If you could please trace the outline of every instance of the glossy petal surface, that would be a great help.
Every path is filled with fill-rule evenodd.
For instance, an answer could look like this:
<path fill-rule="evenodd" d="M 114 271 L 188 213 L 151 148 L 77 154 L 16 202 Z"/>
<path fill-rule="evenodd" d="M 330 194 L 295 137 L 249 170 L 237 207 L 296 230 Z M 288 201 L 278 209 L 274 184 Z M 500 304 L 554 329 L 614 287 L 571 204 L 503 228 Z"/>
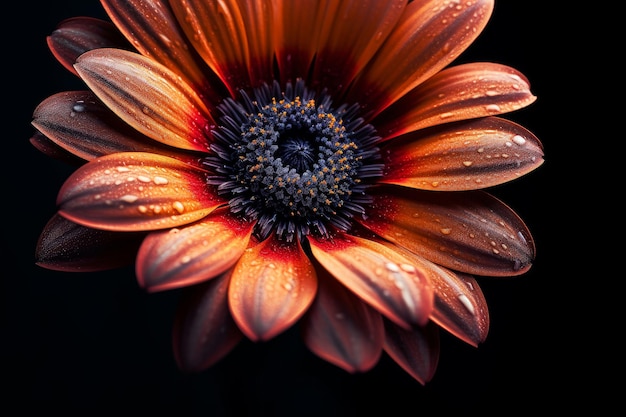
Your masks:
<path fill-rule="evenodd" d="M 517 110 L 532 104 L 537 98 L 531 93 L 529 81 L 522 73 L 508 66 L 492 63 L 468 63 L 444 69 L 411 91 L 391 106 L 377 118 L 375 122 L 379 132 L 387 139 L 409 132 L 445 123 L 474 118 L 492 116 Z"/>
<path fill-rule="evenodd" d="M 414 1 L 408 4 L 402 17 L 377 53 L 350 90 L 347 102 L 358 102 L 376 114 L 446 66 L 468 47 L 482 31 L 491 15 L 494 5 L 492 0 L 449 1 L 445 2 L 438 0 Z"/>
<path fill-rule="evenodd" d="M 315 59 L 312 76 L 313 80 L 333 92 L 338 92 L 338 96 L 348 87 L 354 78 L 363 68 L 381 46 L 400 18 L 408 1 L 404 0 L 383 1 L 377 0 L 362 0 L 360 1 L 331 1 L 326 4 L 325 15 L 319 28 L 313 30 L 319 33 L 319 46 Z M 324 7 L 321 3 L 318 8 Z"/>
<path fill-rule="evenodd" d="M 286 244 L 272 236 L 252 248 L 247 249 L 233 270 L 229 292 L 230 309 L 237 324 L 248 338 L 257 341 L 270 339 L 288 328 L 303 315 L 312 302 L 318 286 L 314 267 L 299 245 Z"/>
<path fill-rule="evenodd" d="M 544 162 L 542 145 L 532 133 L 519 125 L 504 119 L 492 117 L 450 124 L 427 130 L 423 130 L 388 143 L 383 149 L 385 165 L 385 174 L 379 182 L 401 185 L 419 189 L 441 191 L 462 191 L 479 189 L 499 185 L 516 179 L 534 170 Z"/>
<path fill-rule="evenodd" d="M 432 379 L 436 370 L 439 361 L 440 351 L 440 342 L 439 329 L 431 322 L 422 327 L 416 327 L 407 330 L 385 319 L 385 339 L 384 348 L 385 352 L 409 374 L 422 384 L 424 384 Z"/>
<path fill-rule="evenodd" d="M 154 61 L 137 54 L 116 49 L 100 49 L 87 52 L 80 57 L 75 65 L 76 70 L 90 88 L 111 110 L 141 133 L 157 141 L 183 149 L 206 151 L 209 142 L 208 131 L 214 123 L 200 96 L 175 73 Z"/>
<path fill-rule="evenodd" d="M 172 158 L 148 153 L 129 152 L 109 155 L 96 159 L 78 169 L 66 180 L 59 193 L 57 201 L 60 207 L 60 212 L 64 217 L 86 226 L 117 231 L 136 231 L 162 229 L 179 226 L 193 222 L 205 216 L 221 204 L 221 200 L 209 192 L 206 185 L 205 172 Z"/>
<path fill-rule="evenodd" d="M 195 87 L 208 102 L 216 103 L 219 99 L 219 93 L 224 91 L 222 86 L 217 84 L 200 58 L 190 46 L 167 1 L 159 0 L 102 0 L 103 5 L 109 16 L 116 25 L 132 43 L 142 55 L 152 58 L 184 77 L 187 82 Z"/>
<path fill-rule="evenodd" d="M 529 231 L 520 218 L 506 205 L 491 195 L 480 191 L 472 192 L 443 193 L 408 189 L 404 187 L 382 187 L 372 192 L 374 199 L 368 219 L 358 219 L 360 223 L 381 236 L 420 255 L 433 262 L 449 268 L 470 274 L 498 276 L 509 276 L 522 274 L 530 268 L 535 255 L 535 246 Z"/>
<path fill-rule="evenodd" d="M 226 273 L 207 282 L 189 288 L 183 291 L 175 317 L 173 335 L 173 346 L 175 358 L 180 369 L 189 372 L 199 372 L 209 367 L 224 357 L 243 339 L 243 335 L 232 319 L 228 307 L 227 296 L 230 274 Z"/>
<path fill-rule="evenodd" d="M 166 146 L 140 134 L 120 119 L 105 106 L 100 101 L 94 94 L 88 91 L 67 91 L 52 95 L 46 99 L 35 109 L 32 124 L 55 143 L 73 154 L 85 160 L 91 160 L 101 156 L 119 152 L 141 151 L 167 155 L 181 160 L 187 163 L 200 166 L 198 154 Z"/>
<path fill-rule="evenodd" d="M 47 223 L 38 240 L 36 248 L 35 258 L 37 265 L 53 270 L 79 272 L 86 272 L 107 270 L 133 264 L 135 258 L 135 254 L 145 234 L 141 233 L 116 233 L 84 227 L 68 220 L 57 214 Z"/>
<path fill-rule="evenodd" d="M 253 223 L 235 219 L 224 209 L 218 209 L 198 222 L 184 227 L 155 232 L 147 236 L 138 253 L 136 267 L 139 284 L 150 291 L 159 291 L 191 285 L 214 277 L 234 265 L 247 247 L 252 231 Z"/>
<path fill-rule="evenodd" d="M 67 69 L 71 72 L 77 75 L 77 72 L 73 66 L 79 56 L 85 52 L 93 49 L 110 47 L 112 48 L 129 49 L 131 47 L 113 24 L 103 20 L 87 17 L 76 17 L 61 22 L 55 30 L 47 38 L 47 43 L 50 50 L 58 61 Z"/>
<path fill-rule="evenodd" d="M 241 7 L 236 0 L 228 0 L 217 2 L 201 2 L 186 0 L 172 0 L 170 4 L 189 40 L 208 65 L 220 78 L 228 88 L 232 96 L 236 96 L 238 89 L 251 86 L 249 69 L 250 59 L 250 46 L 247 34 L 246 24 L 256 28 L 266 19 L 270 18 L 272 10 L 267 10 L 260 15 L 256 16 L 250 12 L 270 6 L 257 1 L 248 2 L 250 7 Z M 270 31 L 264 30 L 254 35 L 262 38 L 256 41 L 260 45 L 269 44 Z M 258 47 L 264 49 L 268 46 Z"/>
<path fill-rule="evenodd" d="M 490 319 L 487 303 L 480 287 L 475 278 L 464 274 L 457 274 L 439 267 L 439 273 L 430 278 L 435 288 L 435 307 L 431 317 L 434 322 L 457 337 L 474 346 L 485 341 L 489 330 Z"/>
<path fill-rule="evenodd" d="M 313 303 L 302 320 L 303 338 L 308 348 L 323 359 L 349 372 L 363 372 L 369 370 L 377 363 L 382 351 L 384 336 L 383 322 L 380 314 L 370 306 L 362 301 L 333 277 L 325 271 L 318 270 L 318 279 L 319 285 L 317 294 Z"/>
<path fill-rule="evenodd" d="M 409 258 L 414 264 L 428 279 L 434 287 L 434 306 L 430 319 L 457 337 L 474 346 L 484 341 L 489 329 L 489 315 L 487 303 L 477 281 L 469 275 L 457 273 L 433 263 L 406 249 L 389 242 L 381 241 L 384 245 L 392 247 Z"/>
<path fill-rule="evenodd" d="M 424 325 L 433 309 L 433 288 L 426 277 L 418 270 L 410 259 L 388 247 L 370 240 L 353 236 L 339 235 L 332 239 L 316 239 L 310 235 L 309 240 L 313 256 L 340 282 L 387 317 L 400 325 L 408 328 L 415 324 Z"/>

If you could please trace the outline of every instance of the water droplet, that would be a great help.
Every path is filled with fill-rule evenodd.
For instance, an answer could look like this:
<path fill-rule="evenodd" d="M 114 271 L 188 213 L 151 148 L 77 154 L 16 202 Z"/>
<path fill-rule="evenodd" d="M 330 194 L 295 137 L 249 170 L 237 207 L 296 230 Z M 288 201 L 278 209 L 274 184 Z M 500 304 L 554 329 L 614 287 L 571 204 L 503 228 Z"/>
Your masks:
<path fill-rule="evenodd" d="M 458 297 L 459 300 L 468 311 L 470 314 L 474 315 L 475 311 L 474 307 L 468 297 L 464 294 L 459 294 Z"/>
<path fill-rule="evenodd" d="M 399 266 L 396 264 L 391 262 L 387 262 L 385 265 L 385 266 L 389 271 L 394 272 L 399 272 L 400 270 Z"/>
<path fill-rule="evenodd" d="M 127 203 L 133 203 L 138 200 L 139 197 L 135 195 L 131 195 L 129 194 L 121 197 L 119 198 L 123 201 Z"/>
<path fill-rule="evenodd" d="M 154 180 L 155 184 L 160 185 L 164 185 L 169 183 L 168 179 L 163 177 L 157 176 L 155 176 Z"/>
<path fill-rule="evenodd" d="M 515 135 L 512 139 L 514 143 L 521 146 L 525 144 L 526 143 L 526 139 L 523 137 L 519 135 Z"/>
<path fill-rule="evenodd" d="M 181 202 L 177 201 L 175 201 L 172 205 L 173 208 L 180 214 L 182 214 L 183 213 L 185 209 L 183 204 Z"/>
<path fill-rule="evenodd" d="M 439 230 L 441 231 L 441 233 L 445 235 L 449 235 L 451 232 L 451 228 L 443 228 Z"/>

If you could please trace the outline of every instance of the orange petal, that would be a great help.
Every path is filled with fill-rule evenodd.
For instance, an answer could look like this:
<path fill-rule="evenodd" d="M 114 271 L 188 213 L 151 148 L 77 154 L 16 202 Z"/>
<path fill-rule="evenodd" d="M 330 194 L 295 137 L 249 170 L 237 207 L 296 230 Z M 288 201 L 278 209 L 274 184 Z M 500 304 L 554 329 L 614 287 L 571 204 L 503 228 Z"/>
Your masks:
<path fill-rule="evenodd" d="M 529 82 L 523 74 L 508 66 L 492 63 L 469 63 L 445 69 L 412 90 L 381 114 L 374 123 L 381 134 L 387 139 L 409 132 L 444 123 L 480 117 L 492 116 L 518 110 L 535 102 L 536 98 L 531 92 Z"/>
<path fill-rule="evenodd" d="M 216 82 L 215 75 L 210 73 L 204 62 L 194 54 L 167 1 L 157 0 L 103 0 L 102 4 L 111 19 L 142 55 L 152 58 L 180 75 L 198 91 L 202 93 L 208 103 L 217 103 L 224 91 L 224 86 Z"/>
<path fill-rule="evenodd" d="M 355 295 L 324 270 L 317 268 L 319 285 L 317 294 L 313 303 L 302 319 L 303 339 L 308 348 L 321 358 L 349 372 L 363 372 L 372 368 L 378 361 L 382 352 L 382 346 L 384 337 L 383 322 L 379 313 Z"/>
<path fill-rule="evenodd" d="M 85 226 L 117 231 L 136 231 L 172 228 L 190 223 L 203 217 L 224 202 L 210 192 L 206 182 L 206 172 L 172 158 L 154 154 L 134 152 L 110 154 L 94 160 L 80 167 L 66 180 L 59 193 L 57 202 L 60 206 L 60 214 L 69 219 Z"/>
<path fill-rule="evenodd" d="M 231 312 L 237 324 L 247 337 L 256 341 L 270 339 L 285 330 L 300 318 L 311 304 L 317 290 L 317 280 L 314 268 L 299 244 L 282 242 L 272 235 L 266 240 L 247 250 L 234 268 L 229 289 L 229 299 Z"/>
<path fill-rule="evenodd" d="M 439 273 L 431 275 L 431 281 L 435 287 L 435 307 L 431 316 L 432 320 L 455 336 L 474 346 L 485 341 L 489 330 L 490 320 L 487 302 L 475 278 L 464 274 L 456 274 L 443 268 L 433 269 Z"/>
<path fill-rule="evenodd" d="M 309 241 L 313 255 L 333 276 L 361 298 L 390 319 L 402 326 L 409 327 L 416 324 L 424 325 L 433 309 L 433 288 L 426 278 L 410 259 L 391 248 L 374 241 L 358 237 L 340 234 L 332 239 L 319 239 L 309 235 Z"/>
<path fill-rule="evenodd" d="M 403 328 L 385 319 L 385 339 L 384 348 L 385 352 L 409 374 L 423 385 L 430 381 L 434 375 L 438 364 L 440 352 L 440 339 L 439 330 L 434 323 L 429 322 L 423 327 L 416 327 L 409 330 Z"/>
<path fill-rule="evenodd" d="M 157 62 L 138 54 L 117 49 L 104 49 L 91 50 L 80 56 L 75 65 L 76 69 L 81 77 L 94 93 L 117 115 L 140 132 L 153 139 L 171 146 L 191 150 L 207 151 L 209 131 L 214 123 L 201 97 L 175 73 Z"/>
<path fill-rule="evenodd" d="M 47 269 L 63 271 L 83 272 L 109 270 L 128 265 L 134 262 L 136 253 L 145 233 L 128 233 L 112 232 L 88 228 L 77 224 L 66 219 L 57 214 L 51 218 L 44 228 L 37 242 L 35 257 L 36 264 Z"/>
<path fill-rule="evenodd" d="M 252 79 L 255 83 L 258 77 L 271 77 L 272 40 L 271 27 L 272 10 L 267 2 L 258 1 L 246 2 L 239 2 L 235 0 L 228 0 L 217 2 L 201 2 L 185 0 L 173 0 L 170 4 L 182 27 L 190 41 L 208 65 L 221 79 L 234 97 L 239 89 L 251 86 L 251 75 L 256 78 Z M 272 79 L 265 79 L 269 84 Z"/>
<path fill-rule="evenodd" d="M 175 317 L 173 335 L 173 346 L 175 358 L 179 368 L 188 372 L 198 372 L 206 369 L 224 357 L 242 340 L 243 336 L 230 315 L 227 296 L 230 274 L 226 273 L 214 279 L 193 287 L 186 288 L 182 293 Z"/>
<path fill-rule="evenodd" d="M 282 83 L 289 81 L 294 81 L 298 78 L 303 78 L 309 73 L 312 62 L 315 55 L 322 31 L 329 28 L 325 25 L 329 10 L 335 10 L 338 2 L 334 0 L 306 0 L 302 1 L 275 1 L 271 3 L 274 9 L 274 20 L 277 24 L 273 30 L 276 57 Z"/>
<path fill-rule="evenodd" d="M 484 341 L 487 335 L 489 327 L 489 316 L 487 303 L 479 286 L 473 277 L 463 274 L 456 274 L 449 270 L 439 266 L 404 248 L 389 242 L 380 240 L 382 244 L 392 247 L 406 256 L 414 263 L 415 267 L 425 275 L 434 287 L 434 307 L 430 316 L 431 319 L 457 337 L 474 346 Z"/>
<path fill-rule="evenodd" d="M 383 149 L 385 164 L 385 175 L 378 182 L 402 185 L 413 188 L 442 191 L 459 191 L 486 188 L 512 181 L 532 171 L 543 164 L 543 146 L 533 133 L 515 123 L 495 117 L 490 117 L 445 125 L 414 133 L 390 142 Z"/>
<path fill-rule="evenodd" d="M 167 146 L 142 135 L 120 119 L 105 106 L 100 101 L 91 91 L 69 91 L 56 94 L 46 99 L 35 108 L 32 124 L 55 143 L 75 155 L 85 160 L 91 160 L 101 156 L 117 152 L 136 151 L 165 154 L 188 163 L 201 166 L 199 156 L 195 153 L 185 151 Z"/>
<path fill-rule="evenodd" d="M 377 189 L 373 189 L 369 192 L 374 198 L 366 219 L 356 219 L 366 227 L 383 237 L 437 264 L 462 272 L 479 275 L 500 276 L 512 276 L 522 274 L 530 268 L 535 254 L 535 247 L 529 230 L 520 218 L 507 206 L 499 200 L 484 192 L 436 192 L 415 190 L 402 187 L 381 186 Z"/>
<path fill-rule="evenodd" d="M 190 285 L 212 278 L 234 265 L 248 245 L 254 223 L 233 218 L 224 207 L 215 211 L 198 222 L 184 227 L 151 233 L 145 239 L 138 253 L 136 265 L 137 277 L 141 286 L 151 291 L 158 291 Z"/>
<path fill-rule="evenodd" d="M 375 113 L 379 112 L 446 66 L 461 54 L 476 38 L 486 26 L 494 7 L 494 0 L 483 0 L 442 2 L 438 0 L 411 1 L 400 20 L 377 53 L 351 88 L 347 102 L 358 102 L 365 108 Z"/>
<path fill-rule="evenodd" d="M 357 2 L 349 1 L 331 1 L 327 6 L 325 15 L 319 27 L 314 29 L 314 33 L 319 31 L 319 45 L 315 59 L 312 80 L 329 89 L 331 92 L 345 90 L 357 74 L 361 70 L 383 43 L 403 13 L 407 0 L 382 1 L 378 0 L 362 0 Z"/>
<path fill-rule="evenodd" d="M 130 49 L 130 45 L 113 24 L 103 20 L 87 17 L 77 17 L 62 21 L 57 27 L 47 38 L 47 43 L 50 50 L 57 60 L 67 69 L 77 76 L 78 74 L 73 65 L 79 56 L 85 52 L 93 49 L 107 47 L 113 47 L 123 49 Z"/>

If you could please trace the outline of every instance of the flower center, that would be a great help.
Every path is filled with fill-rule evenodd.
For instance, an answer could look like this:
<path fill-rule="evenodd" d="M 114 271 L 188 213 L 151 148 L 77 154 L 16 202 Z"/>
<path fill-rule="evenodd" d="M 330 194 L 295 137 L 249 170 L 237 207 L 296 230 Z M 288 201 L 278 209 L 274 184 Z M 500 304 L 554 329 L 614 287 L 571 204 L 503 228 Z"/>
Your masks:
<path fill-rule="evenodd" d="M 217 173 L 208 181 L 218 187 L 218 192 L 228 194 L 231 212 L 257 220 L 255 232 L 258 238 L 264 239 L 274 230 L 287 241 L 312 233 L 327 235 L 331 226 L 348 231 L 354 214 L 364 214 L 366 204 L 370 201 L 365 192 L 373 179 L 382 175 L 379 153 L 374 144 L 378 139 L 372 126 L 364 124 L 362 119 L 357 117 L 358 105 L 333 107 L 329 96 L 325 94 L 316 95 L 308 91 L 301 80 L 293 86 L 289 83 L 283 93 L 277 82 L 257 89 L 253 100 L 243 91 L 241 103 L 228 98 L 220 107 L 223 125 L 213 133 L 216 140 L 210 148 L 215 153 L 205 161 Z"/>

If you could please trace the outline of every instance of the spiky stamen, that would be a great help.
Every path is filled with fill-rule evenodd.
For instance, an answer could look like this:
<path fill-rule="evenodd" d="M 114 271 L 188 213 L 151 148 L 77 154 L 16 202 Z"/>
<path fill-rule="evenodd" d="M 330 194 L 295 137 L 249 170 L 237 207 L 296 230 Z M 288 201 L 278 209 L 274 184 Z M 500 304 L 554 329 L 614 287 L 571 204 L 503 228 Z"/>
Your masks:
<path fill-rule="evenodd" d="M 303 81 L 298 81 L 295 85 L 287 84 L 284 93 L 277 82 L 257 88 L 252 99 L 243 90 L 241 103 L 229 98 L 218 107 L 223 114 L 220 128 L 212 133 L 216 139 L 211 148 L 214 154 L 206 159 L 206 164 L 212 167 L 216 175 L 210 179 L 210 184 L 217 185 L 220 193 L 229 195 L 229 204 L 231 212 L 256 220 L 255 235 L 264 240 L 274 229 L 280 238 L 290 241 L 294 238 L 313 233 L 324 236 L 329 233 L 329 225 L 347 231 L 355 214 L 364 214 L 364 207 L 370 200 L 364 192 L 373 179 L 381 176 L 383 171 L 378 149 L 374 146 L 378 139 L 375 130 L 357 117 L 358 105 L 344 106 L 333 109 L 330 97 L 323 93 L 317 96 L 306 88 Z"/>

